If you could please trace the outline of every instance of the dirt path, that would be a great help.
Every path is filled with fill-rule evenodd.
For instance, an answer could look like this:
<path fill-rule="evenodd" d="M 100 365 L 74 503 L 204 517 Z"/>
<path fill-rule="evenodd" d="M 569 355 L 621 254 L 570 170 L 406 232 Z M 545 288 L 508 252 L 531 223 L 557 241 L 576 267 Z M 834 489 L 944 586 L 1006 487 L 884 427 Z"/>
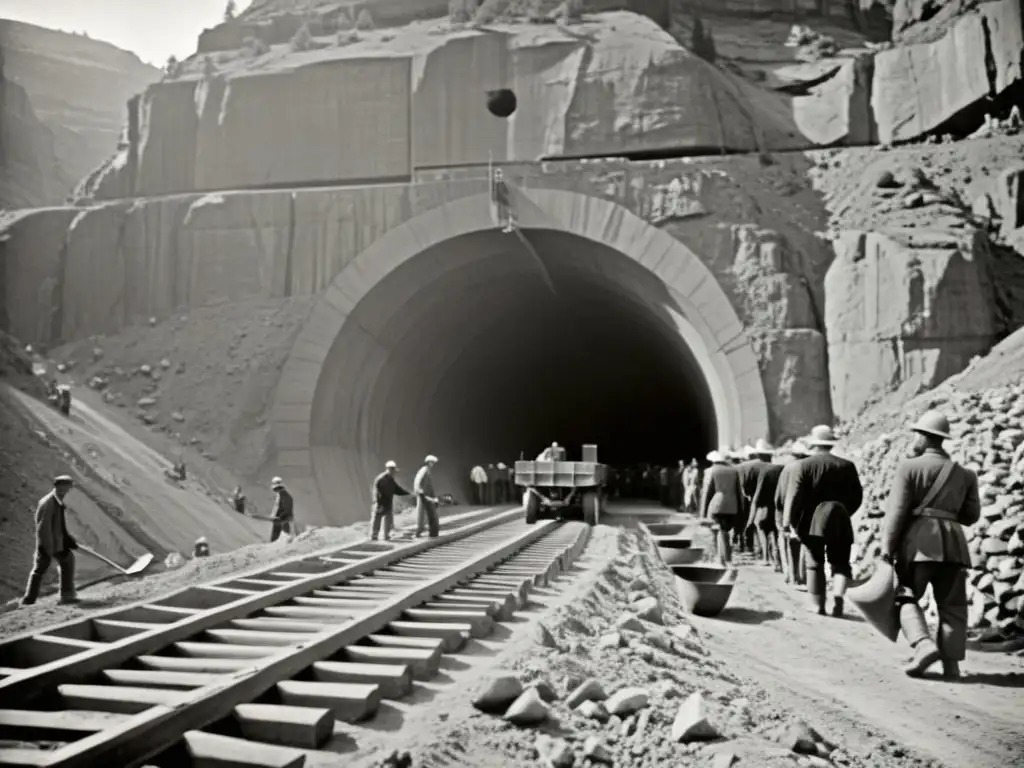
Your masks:
<path fill-rule="evenodd" d="M 67 444 L 90 464 L 96 473 L 135 502 L 140 519 L 134 521 L 160 546 L 169 551 L 188 552 L 198 535 L 205 535 L 216 552 L 232 549 L 265 540 L 269 525 L 238 515 L 209 497 L 205 489 L 191 479 L 181 486 L 167 480 L 162 473 L 171 466 L 168 460 L 132 436 L 97 409 L 80 399 L 74 403 L 70 420 L 45 404 L 14 391 L 14 396 L 53 435 Z M 70 496 L 69 505 L 74 508 L 74 497 Z"/>
<path fill-rule="evenodd" d="M 810 721 L 818 721 L 851 747 L 869 744 L 872 729 L 884 734 L 903 747 L 952 768 L 1001 768 L 1024 765 L 1024 663 L 1019 658 L 971 653 L 963 666 L 967 679 L 957 684 L 936 680 L 916 681 L 905 677 L 898 668 L 908 655 L 906 644 L 889 644 L 857 615 L 841 620 L 817 616 L 804 610 L 806 594 L 784 584 L 782 577 L 761 566 L 745 565 L 728 609 L 717 619 L 692 618 L 716 656 L 730 660 L 736 672 L 761 684 L 794 710 L 806 712 Z"/>

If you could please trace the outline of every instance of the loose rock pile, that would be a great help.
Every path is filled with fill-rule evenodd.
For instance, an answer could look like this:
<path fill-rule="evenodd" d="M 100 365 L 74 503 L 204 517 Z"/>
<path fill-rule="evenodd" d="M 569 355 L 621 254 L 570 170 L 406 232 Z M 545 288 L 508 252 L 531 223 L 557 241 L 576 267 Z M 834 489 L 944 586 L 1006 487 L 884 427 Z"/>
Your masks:
<path fill-rule="evenodd" d="M 917 401 L 906 415 L 908 422 L 926 408 L 937 407 L 947 413 L 953 423 L 953 441 L 948 445 L 952 457 L 978 474 L 982 508 L 980 521 L 966 530 L 973 566 L 969 577 L 970 626 L 981 627 L 1005 623 L 1015 615 L 1024 597 L 1024 382 L 977 392 L 960 392 L 953 390 Z M 879 527 L 896 467 L 905 455 L 913 438 L 906 431 L 881 435 L 850 452 L 860 470 L 865 487 L 865 503 L 856 519 L 855 576 L 865 576 L 871 572 L 880 553 Z"/>

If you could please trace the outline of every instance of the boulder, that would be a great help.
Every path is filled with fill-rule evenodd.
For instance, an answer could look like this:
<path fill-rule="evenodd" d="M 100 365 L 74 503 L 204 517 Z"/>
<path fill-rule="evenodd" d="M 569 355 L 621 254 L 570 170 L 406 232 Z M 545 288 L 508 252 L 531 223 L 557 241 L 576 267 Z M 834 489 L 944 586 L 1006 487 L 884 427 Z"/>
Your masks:
<path fill-rule="evenodd" d="M 584 717 L 600 722 L 605 722 L 609 720 L 610 714 L 604 704 L 598 701 L 588 700 L 578 705 L 574 710 Z"/>
<path fill-rule="evenodd" d="M 565 701 L 566 705 L 570 708 L 575 708 L 585 701 L 602 701 L 607 699 L 607 695 L 601 683 L 596 678 L 589 678 L 582 683 L 569 693 Z"/>
<path fill-rule="evenodd" d="M 519 726 L 527 726 L 536 725 L 546 720 L 549 713 L 548 707 L 543 701 L 536 688 L 528 688 L 510 705 L 504 715 L 505 720 Z"/>
<path fill-rule="evenodd" d="M 628 631 L 640 633 L 644 633 L 646 629 L 642 621 L 633 613 L 624 613 L 616 622 L 616 628 L 620 631 Z"/>
<path fill-rule="evenodd" d="M 710 721 L 706 703 L 701 693 L 695 692 L 682 702 L 673 721 L 670 732 L 670 737 L 673 742 L 689 743 L 695 741 L 713 740 L 720 737 L 720 733 Z"/>
<path fill-rule="evenodd" d="M 649 702 L 649 694 L 646 689 L 638 687 L 625 687 L 612 694 L 604 703 L 607 710 L 610 714 L 624 717 L 637 711 L 647 706 Z"/>
<path fill-rule="evenodd" d="M 638 618 L 657 624 L 663 624 L 661 608 L 657 598 L 653 597 L 646 597 L 632 604 L 632 608 L 636 614 Z"/>
<path fill-rule="evenodd" d="M 523 685 L 516 677 L 509 675 L 503 675 L 487 681 L 483 685 L 472 701 L 472 705 L 479 710 L 489 713 L 496 713 L 505 711 L 523 692 Z"/>

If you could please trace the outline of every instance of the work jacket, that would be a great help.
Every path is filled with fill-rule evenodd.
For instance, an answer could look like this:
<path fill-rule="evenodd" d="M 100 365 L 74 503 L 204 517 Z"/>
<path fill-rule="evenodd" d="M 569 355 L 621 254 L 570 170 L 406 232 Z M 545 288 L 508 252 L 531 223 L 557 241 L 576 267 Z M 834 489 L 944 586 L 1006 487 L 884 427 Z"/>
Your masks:
<path fill-rule="evenodd" d="M 417 498 L 417 507 L 421 508 L 426 505 L 433 506 L 432 498 L 436 498 L 430 468 L 425 465 L 418 470 L 414 480 L 414 487 L 413 491 Z"/>
<path fill-rule="evenodd" d="M 683 472 L 682 482 L 684 493 L 684 500 L 687 505 L 693 503 L 700 488 L 700 472 L 697 467 L 689 466 Z"/>
<path fill-rule="evenodd" d="M 969 566 L 971 562 L 966 540 L 961 526 L 974 524 L 980 518 L 980 503 L 977 478 L 974 472 L 955 464 L 942 487 L 925 508 L 921 506 L 946 463 L 952 460 L 945 452 L 937 449 L 928 449 L 920 456 L 906 459 L 897 467 L 882 527 L 882 553 L 898 557 L 901 562 L 943 562 Z"/>
<path fill-rule="evenodd" d="M 379 511 L 387 513 L 393 511 L 393 500 L 395 495 L 409 495 L 408 491 L 404 490 L 387 470 L 375 477 L 371 491 L 374 508 Z"/>
<path fill-rule="evenodd" d="M 742 461 L 736 468 L 739 474 L 742 493 L 743 511 L 748 521 L 752 518 L 754 508 L 752 504 L 761 472 L 771 464 L 758 458 Z"/>
<path fill-rule="evenodd" d="M 778 476 L 774 498 L 776 524 L 781 534 L 783 526 L 783 516 L 789 485 L 801 459 L 795 459 L 781 465 L 782 469 Z"/>
<path fill-rule="evenodd" d="M 294 517 L 294 505 L 293 498 L 288 490 L 284 488 L 279 488 L 276 492 L 275 504 L 271 515 L 274 520 L 292 520 Z"/>
<path fill-rule="evenodd" d="M 51 491 L 38 502 L 35 515 L 36 535 L 36 549 L 51 557 L 76 547 L 76 543 L 67 530 L 66 521 L 66 506 L 57 496 L 55 491 Z"/>
<path fill-rule="evenodd" d="M 702 518 L 738 515 L 742 508 L 740 479 L 736 467 L 716 463 L 706 472 L 700 506 L 700 514 Z"/>
<path fill-rule="evenodd" d="M 820 503 L 831 501 L 842 503 L 851 517 L 859 508 L 863 499 L 863 490 L 856 467 L 851 461 L 828 453 L 817 453 L 801 460 L 796 464 L 788 484 L 783 515 L 783 525 L 792 527 L 801 538 L 809 535 L 814 512 Z"/>
<path fill-rule="evenodd" d="M 778 485 L 784 469 L 783 465 L 762 461 L 757 471 L 753 490 L 750 497 L 750 506 L 752 510 L 766 509 L 774 516 Z"/>
<path fill-rule="evenodd" d="M 470 475 L 471 482 L 479 484 L 483 484 L 487 482 L 487 476 L 486 471 L 479 465 L 472 468 Z"/>

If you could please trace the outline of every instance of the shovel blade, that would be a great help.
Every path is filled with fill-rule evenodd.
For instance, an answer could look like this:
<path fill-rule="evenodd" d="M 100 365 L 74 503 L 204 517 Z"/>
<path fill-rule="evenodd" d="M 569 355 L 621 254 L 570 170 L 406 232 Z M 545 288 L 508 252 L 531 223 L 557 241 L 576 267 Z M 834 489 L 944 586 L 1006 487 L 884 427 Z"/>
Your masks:
<path fill-rule="evenodd" d="M 125 574 L 132 575 L 139 573 L 146 569 L 154 559 L 154 555 L 151 553 L 147 553 L 139 558 L 125 570 Z"/>

